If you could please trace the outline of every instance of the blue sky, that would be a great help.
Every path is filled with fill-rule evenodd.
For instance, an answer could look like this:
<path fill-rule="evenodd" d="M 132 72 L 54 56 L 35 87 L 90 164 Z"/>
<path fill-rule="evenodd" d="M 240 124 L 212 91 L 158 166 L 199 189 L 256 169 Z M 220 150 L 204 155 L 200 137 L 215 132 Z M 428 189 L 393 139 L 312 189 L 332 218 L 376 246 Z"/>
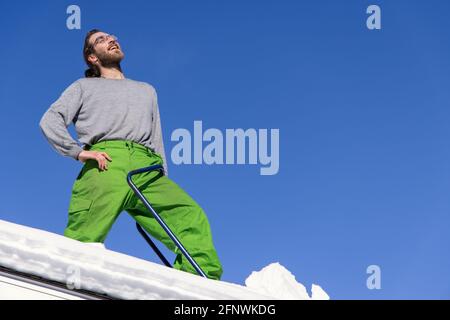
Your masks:
<path fill-rule="evenodd" d="M 309 289 L 312 283 L 320 284 L 334 299 L 391 299 L 450 298 L 450 215 L 449 89 L 450 79 L 450 4 L 446 1 L 343 1 L 201 1 L 77 1 L 3 2 L 0 6 L 0 23 L 2 74 L 0 85 L 2 155 L 1 159 L 1 219 L 62 234 L 66 223 L 72 185 L 83 164 L 55 153 L 42 134 L 38 124 L 42 115 L 70 83 L 83 76 L 82 46 L 85 33 L 92 28 L 99 28 L 118 36 L 126 56 L 122 66 L 127 77 L 149 82 L 157 89 L 167 154 L 176 143 L 170 141 L 170 134 L 179 127 L 193 130 L 193 120 L 202 120 L 204 128 L 280 129 L 280 169 L 277 175 L 261 176 L 258 165 L 169 165 L 170 176 L 204 208 L 209 217 L 217 250 L 224 266 L 223 280 L 242 284 L 249 273 L 277 260 L 285 266 Z M 159 262 L 135 230 L 133 221 L 124 211 L 107 237 L 106 246 L 110 249 Z M 369 31 L 366 26 L 366 7 L 377 3 L 382 9 L 382 30 Z M 67 30 L 66 9 L 72 3 L 81 7 L 81 30 Z M 381 290 L 369 290 L 366 286 L 366 267 L 377 264 L 381 269 Z"/>

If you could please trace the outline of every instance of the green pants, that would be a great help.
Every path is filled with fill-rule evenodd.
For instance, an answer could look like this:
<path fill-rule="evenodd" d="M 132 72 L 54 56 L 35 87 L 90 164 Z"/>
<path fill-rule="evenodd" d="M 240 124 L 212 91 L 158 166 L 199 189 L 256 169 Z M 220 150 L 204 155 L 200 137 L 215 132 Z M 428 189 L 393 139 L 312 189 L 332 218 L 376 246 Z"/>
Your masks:
<path fill-rule="evenodd" d="M 107 170 L 101 171 L 96 160 L 90 159 L 86 161 L 73 185 L 69 209 L 68 223 L 63 235 L 84 242 L 103 242 L 114 222 L 123 210 L 127 211 L 149 234 L 160 241 L 170 250 L 176 254 L 174 268 L 196 274 L 195 270 L 138 197 L 133 193 L 126 180 L 127 173 L 132 170 L 163 163 L 162 157 L 143 145 L 128 140 L 106 140 L 93 145 L 88 149 L 92 151 L 106 152 L 113 160 L 107 162 Z M 209 278 L 219 280 L 222 274 L 222 267 L 218 258 L 213 242 L 209 223 L 204 211 L 180 186 L 166 176 L 157 171 L 134 174 L 133 181 L 138 188 L 192 256 Z"/>

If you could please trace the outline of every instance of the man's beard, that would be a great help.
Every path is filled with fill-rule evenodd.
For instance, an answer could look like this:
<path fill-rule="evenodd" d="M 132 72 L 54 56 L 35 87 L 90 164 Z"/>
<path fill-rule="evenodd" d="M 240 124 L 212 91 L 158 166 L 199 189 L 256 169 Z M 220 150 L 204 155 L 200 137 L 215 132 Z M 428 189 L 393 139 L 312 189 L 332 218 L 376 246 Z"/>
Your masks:
<path fill-rule="evenodd" d="M 112 52 L 107 52 L 97 53 L 97 56 L 101 65 L 106 68 L 111 68 L 115 67 L 119 69 L 120 71 L 120 64 L 121 60 L 125 57 L 122 51 L 121 50 L 119 54 L 116 50 Z"/>

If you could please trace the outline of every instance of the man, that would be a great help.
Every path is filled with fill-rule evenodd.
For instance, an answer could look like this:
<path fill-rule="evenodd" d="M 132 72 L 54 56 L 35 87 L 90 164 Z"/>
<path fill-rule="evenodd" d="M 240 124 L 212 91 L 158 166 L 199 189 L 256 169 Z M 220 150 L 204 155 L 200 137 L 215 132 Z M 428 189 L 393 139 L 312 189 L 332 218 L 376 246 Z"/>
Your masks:
<path fill-rule="evenodd" d="M 83 53 L 89 69 L 85 73 L 85 77 L 73 82 L 51 106 L 45 113 L 40 121 L 40 128 L 48 141 L 56 151 L 63 155 L 81 161 L 84 165 L 73 185 L 67 226 L 63 235 L 84 242 L 104 242 L 109 231 L 119 214 L 125 210 L 148 232 L 177 254 L 174 264 L 175 269 L 196 273 L 194 269 L 144 205 L 135 195 L 126 182 L 126 175 L 132 170 L 156 164 L 163 164 L 166 176 L 154 171 L 136 175 L 132 180 L 180 240 L 209 278 L 219 280 L 222 274 L 222 268 L 213 244 L 209 222 L 202 208 L 179 186 L 167 176 L 167 164 L 165 156 L 156 91 L 150 84 L 133 80 L 125 77 L 120 66 L 124 54 L 117 38 L 94 28 L 86 34 Z M 79 140 L 85 145 L 81 148 L 66 129 L 73 121 Z"/>

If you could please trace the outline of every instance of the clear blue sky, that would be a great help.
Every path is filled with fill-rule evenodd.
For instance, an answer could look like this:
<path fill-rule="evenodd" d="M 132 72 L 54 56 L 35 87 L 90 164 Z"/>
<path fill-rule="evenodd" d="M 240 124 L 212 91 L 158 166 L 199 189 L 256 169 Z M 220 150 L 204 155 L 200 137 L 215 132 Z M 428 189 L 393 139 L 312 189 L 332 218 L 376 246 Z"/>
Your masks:
<path fill-rule="evenodd" d="M 2 201 L 1 219 L 62 234 L 66 223 L 72 185 L 83 164 L 54 152 L 37 125 L 44 112 L 69 84 L 82 76 L 85 68 L 81 52 L 85 33 L 94 26 L 117 35 L 126 55 L 122 66 L 127 77 L 152 83 L 158 92 L 166 151 L 169 155 L 175 143 L 170 141 L 170 134 L 177 128 L 192 129 L 194 120 L 202 120 L 205 128 L 280 128 L 280 169 L 277 175 L 261 176 L 257 165 L 169 165 L 170 174 L 207 212 L 219 254 L 224 266 L 223 280 L 242 284 L 251 271 L 277 261 L 287 267 L 309 290 L 311 283 L 320 284 L 334 299 L 450 298 L 450 154 L 449 150 L 450 52 L 450 5 L 448 1 L 348 1 L 190 1 L 70 1 L 2 2 L 0 6 L 0 23 L 2 74 L 0 82 L 0 132 L 2 143 L 0 195 Z M 133 220 L 124 211 L 106 240 L 107 248 L 154 261 L 159 261 L 136 232 Z M 383 29 L 373 32 L 366 28 L 366 7 L 371 4 L 381 5 Z M 66 6 L 76 3 L 81 7 L 81 30 L 66 29 Z M 381 266 L 381 290 L 368 290 L 366 268 L 370 265 Z"/>

